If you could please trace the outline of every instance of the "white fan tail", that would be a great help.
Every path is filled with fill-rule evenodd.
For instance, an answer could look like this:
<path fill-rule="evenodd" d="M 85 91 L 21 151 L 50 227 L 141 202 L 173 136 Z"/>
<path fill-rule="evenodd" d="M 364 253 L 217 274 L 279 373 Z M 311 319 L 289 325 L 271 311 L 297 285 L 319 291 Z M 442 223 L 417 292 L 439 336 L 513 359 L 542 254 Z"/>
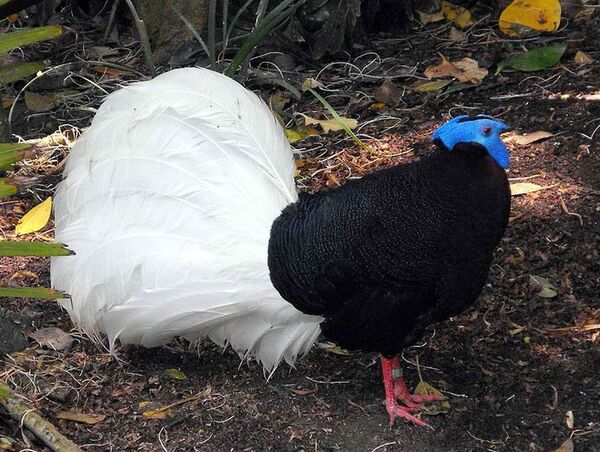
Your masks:
<path fill-rule="evenodd" d="M 67 244 L 77 255 L 51 259 L 52 286 L 72 295 L 61 302 L 78 326 L 96 340 L 105 332 L 112 348 L 116 340 L 155 347 L 178 335 L 194 341 L 207 336 L 221 345 L 229 344 L 243 357 L 253 354 L 271 373 L 283 359 L 292 366 L 296 357 L 308 351 L 319 334 L 322 318 L 303 314 L 281 298 L 269 279 L 267 251 L 271 224 L 285 206 L 297 199 L 293 177 L 295 169 L 292 152 L 282 130 L 265 104 L 257 96 L 229 78 L 206 69 L 189 68 L 170 71 L 150 81 L 137 83 L 111 94 L 101 106 L 90 127 L 73 147 L 65 168 L 65 179 L 60 183 L 55 198 L 56 240 Z"/>

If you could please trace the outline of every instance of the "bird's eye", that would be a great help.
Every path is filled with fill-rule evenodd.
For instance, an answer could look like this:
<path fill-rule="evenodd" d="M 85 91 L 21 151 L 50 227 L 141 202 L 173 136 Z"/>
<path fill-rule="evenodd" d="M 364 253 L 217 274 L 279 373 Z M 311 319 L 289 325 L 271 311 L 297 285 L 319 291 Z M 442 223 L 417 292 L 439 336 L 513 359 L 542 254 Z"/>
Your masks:
<path fill-rule="evenodd" d="M 490 126 L 484 126 L 482 130 L 483 134 L 486 136 L 487 136 L 491 135 L 492 129 Z"/>

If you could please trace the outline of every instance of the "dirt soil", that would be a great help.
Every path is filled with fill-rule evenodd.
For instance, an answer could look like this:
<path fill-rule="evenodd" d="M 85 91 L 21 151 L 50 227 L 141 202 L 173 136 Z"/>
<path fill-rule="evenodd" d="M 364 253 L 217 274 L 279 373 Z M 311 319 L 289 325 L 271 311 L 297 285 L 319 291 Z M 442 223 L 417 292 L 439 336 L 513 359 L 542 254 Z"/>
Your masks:
<path fill-rule="evenodd" d="M 552 451 L 571 438 L 576 452 L 600 450 L 600 128 L 600 52 L 597 48 L 600 10 L 587 17 L 571 18 L 566 28 L 547 37 L 514 41 L 499 37 L 492 22 L 483 21 L 470 30 L 464 43 L 448 40 L 449 24 L 432 24 L 412 34 L 372 36 L 356 44 L 349 64 L 297 66 L 295 78 L 316 77 L 328 88 L 340 90 L 327 96 L 339 113 L 356 118 L 363 127 L 358 130 L 374 152 L 365 152 L 340 131 L 300 141 L 298 186 L 311 190 L 334 185 L 385 165 L 405 163 L 431 152 L 430 132 L 453 115 L 484 112 L 504 119 L 514 130 L 510 145 L 512 182 L 533 182 L 544 189 L 514 197 L 508 230 L 497 251 L 488 282 L 476 306 L 459 316 L 430 328 L 420 344 L 404 351 L 405 377 L 413 389 L 419 380 L 417 362 L 422 378 L 448 395 L 451 409 L 439 414 L 423 413 L 433 429 L 418 428 L 401 422 L 390 428 L 383 403 L 383 390 L 377 356 L 356 352 L 344 354 L 317 346 L 292 369 L 282 366 L 268 382 L 256 363 L 241 364 L 236 354 L 207 343 L 196 349 L 177 341 L 162 348 L 119 347 L 115 358 L 75 332 L 67 315 L 52 301 L 2 299 L 3 316 L 25 315 L 18 323 L 29 332 L 52 326 L 72 333 L 76 342 L 64 353 L 43 348 L 29 337 L 26 350 L 6 356 L 0 366 L 0 377 L 84 450 L 205 451 L 245 450 L 368 451 Z M 413 92 L 407 88 L 423 76 L 423 68 L 439 61 L 437 51 L 454 60 L 468 55 L 487 67 L 520 49 L 554 41 L 567 42 L 568 48 L 559 65 L 536 73 L 510 72 L 489 76 L 478 86 L 441 95 Z M 51 164 L 35 169 L 44 176 L 42 185 L 1 204 L 0 228 L 11 238 L 17 218 L 52 191 L 58 177 L 54 169 L 64 156 L 62 151 L 54 155 Z M 47 258 L 0 258 L 0 279 L 3 283 L 49 285 Z M 25 430 L 0 412 L 0 436 L 12 438 L 14 449 L 47 450 Z M 307 94 L 280 109 L 288 119 L 297 111 L 316 116 L 325 110 Z M 18 133 L 26 139 L 47 134 L 26 111 L 19 111 Z M 387 97 L 382 104 L 373 104 L 380 85 L 389 77 L 401 95 L 396 106 Z M 552 137 L 529 144 L 516 144 L 515 135 L 543 130 L 553 133 Z M 87 424 L 57 417 L 65 411 L 91 415 Z M 579 49 L 595 60 L 582 66 L 572 60 Z M 544 278 L 553 286 L 542 292 L 532 276 Z M 91 115 L 80 108 L 80 126 L 88 125 Z M 62 119 L 55 116 L 44 119 L 51 130 Z M 272 87 L 260 86 L 267 97 Z M 40 239 L 53 235 L 48 228 Z"/>

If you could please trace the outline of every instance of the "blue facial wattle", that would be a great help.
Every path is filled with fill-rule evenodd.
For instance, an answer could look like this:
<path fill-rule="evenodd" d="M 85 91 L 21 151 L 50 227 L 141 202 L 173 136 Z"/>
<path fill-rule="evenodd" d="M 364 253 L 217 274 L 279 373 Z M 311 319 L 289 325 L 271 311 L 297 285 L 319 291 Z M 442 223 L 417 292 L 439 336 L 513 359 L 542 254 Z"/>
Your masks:
<path fill-rule="evenodd" d="M 491 117 L 483 115 L 472 117 L 464 115 L 453 119 L 440 126 L 433 134 L 433 140 L 439 140 L 448 150 L 452 150 L 457 143 L 477 143 L 484 147 L 492 158 L 504 169 L 508 168 L 510 163 L 509 154 L 506 146 L 500 137 L 500 134 L 509 128 L 506 124 Z"/>

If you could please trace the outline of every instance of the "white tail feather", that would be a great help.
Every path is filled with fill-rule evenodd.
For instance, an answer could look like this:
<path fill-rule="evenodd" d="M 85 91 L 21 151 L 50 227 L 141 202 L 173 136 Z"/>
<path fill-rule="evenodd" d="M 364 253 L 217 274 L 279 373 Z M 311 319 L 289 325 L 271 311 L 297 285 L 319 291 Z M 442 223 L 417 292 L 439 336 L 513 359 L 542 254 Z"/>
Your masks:
<path fill-rule="evenodd" d="M 74 257 L 52 259 L 51 269 L 53 286 L 72 295 L 62 302 L 76 324 L 93 338 L 105 332 L 112 346 L 116 340 L 155 347 L 178 335 L 194 341 L 207 336 L 221 345 L 229 344 L 242 356 L 253 353 L 269 373 L 283 360 L 292 365 L 297 356 L 308 351 L 319 334 L 320 317 L 305 315 L 283 300 L 270 282 L 267 264 L 267 249 L 271 224 L 283 207 L 297 199 L 293 178 L 295 167 L 286 138 L 267 107 L 258 97 L 230 79 L 212 71 L 188 68 L 171 71 L 150 81 L 135 84 L 110 95 L 99 110 L 91 126 L 73 148 L 65 169 L 65 180 L 59 185 L 55 198 L 56 238 L 77 252 Z"/>

